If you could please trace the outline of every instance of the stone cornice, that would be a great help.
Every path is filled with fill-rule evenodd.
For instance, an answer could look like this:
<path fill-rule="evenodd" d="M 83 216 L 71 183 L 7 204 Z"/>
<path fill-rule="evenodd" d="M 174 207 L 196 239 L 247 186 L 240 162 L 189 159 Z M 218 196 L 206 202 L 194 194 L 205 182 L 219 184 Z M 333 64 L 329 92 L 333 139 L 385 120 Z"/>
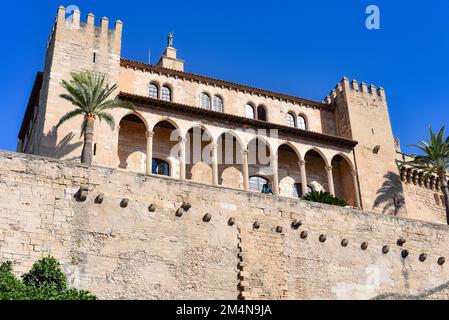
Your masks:
<path fill-rule="evenodd" d="M 278 124 L 252 119 L 231 114 L 213 111 L 200 108 L 151 98 L 123 92 L 120 92 L 118 96 L 120 99 L 125 100 L 144 106 L 152 108 L 167 110 L 172 112 L 184 114 L 210 120 L 216 120 L 233 125 L 239 124 L 245 127 L 256 129 L 277 129 L 281 133 L 287 135 L 303 138 L 310 141 L 322 143 L 331 146 L 340 147 L 352 150 L 359 142 L 348 139 L 332 135 L 324 134 L 316 132 L 294 128 Z"/>

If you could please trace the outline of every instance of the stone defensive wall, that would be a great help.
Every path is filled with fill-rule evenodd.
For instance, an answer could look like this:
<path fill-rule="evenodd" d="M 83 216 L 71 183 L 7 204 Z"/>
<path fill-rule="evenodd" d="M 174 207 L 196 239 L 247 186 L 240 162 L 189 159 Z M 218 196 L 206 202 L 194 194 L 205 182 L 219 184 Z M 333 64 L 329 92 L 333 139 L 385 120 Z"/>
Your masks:
<path fill-rule="evenodd" d="M 312 203 L 293 199 L 235 190 L 161 177 L 156 177 L 99 167 L 86 167 L 81 164 L 1 151 L 0 156 L 0 261 L 13 260 L 16 274 L 26 272 L 35 261 L 49 254 L 59 259 L 73 286 L 91 291 L 102 299 L 399 299 L 417 299 L 448 298 L 449 264 L 444 262 L 449 256 L 449 227 L 440 225 Z"/>

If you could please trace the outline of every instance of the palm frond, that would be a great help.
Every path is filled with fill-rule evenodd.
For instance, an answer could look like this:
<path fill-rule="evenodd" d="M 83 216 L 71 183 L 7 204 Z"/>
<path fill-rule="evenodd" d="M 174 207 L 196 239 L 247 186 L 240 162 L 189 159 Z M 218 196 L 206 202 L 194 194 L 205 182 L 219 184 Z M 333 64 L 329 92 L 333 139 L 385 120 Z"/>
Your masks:
<path fill-rule="evenodd" d="M 449 137 L 445 137 L 445 130 L 443 126 L 436 135 L 430 126 L 429 131 L 429 141 L 422 141 L 418 144 L 410 145 L 420 150 L 423 154 L 411 154 L 412 160 L 408 161 L 401 161 L 399 165 L 405 166 L 409 166 L 415 169 L 420 170 L 426 175 L 436 174 L 440 176 L 446 173 L 449 169 Z"/>
<path fill-rule="evenodd" d="M 64 122 L 77 115 L 89 115 L 96 116 L 101 120 L 105 120 L 113 129 L 115 126 L 114 117 L 103 111 L 113 109 L 120 108 L 134 111 L 136 107 L 130 102 L 124 101 L 117 99 L 110 99 L 118 87 L 117 84 L 109 85 L 107 83 L 105 75 L 96 74 L 86 70 L 81 72 L 71 72 L 71 81 L 61 80 L 61 86 L 67 91 L 59 96 L 69 102 L 77 108 L 70 112 L 63 117 L 58 124 L 58 128 Z M 84 133 L 86 124 L 83 120 L 81 131 L 82 136 Z"/>
<path fill-rule="evenodd" d="M 66 114 L 61 118 L 56 126 L 56 130 L 57 129 L 65 122 L 79 115 L 81 115 L 83 114 L 83 110 L 79 109 L 76 109 Z"/>
<path fill-rule="evenodd" d="M 118 108 L 126 109 L 131 111 L 135 111 L 135 106 L 130 102 L 122 100 L 116 99 L 112 100 L 108 100 L 103 102 L 97 109 L 98 112 L 101 112 L 105 110 L 117 109 Z"/>
<path fill-rule="evenodd" d="M 98 116 L 100 120 L 104 120 L 108 123 L 112 130 L 116 129 L 115 128 L 115 121 L 113 117 L 113 116 L 108 113 L 102 112 L 103 113 L 98 113 Z"/>

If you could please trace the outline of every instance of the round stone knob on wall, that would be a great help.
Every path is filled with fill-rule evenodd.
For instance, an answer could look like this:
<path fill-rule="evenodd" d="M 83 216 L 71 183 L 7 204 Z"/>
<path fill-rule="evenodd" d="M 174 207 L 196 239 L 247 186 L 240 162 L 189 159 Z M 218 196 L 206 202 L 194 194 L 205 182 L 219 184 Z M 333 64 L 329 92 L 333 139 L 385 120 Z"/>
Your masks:
<path fill-rule="evenodd" d="M 382 249 L 382 253 L 385 254 L 387 254 L 388 253 L 390 249 L 389 246 L 384 246 Z"/>
<path fill-rule="evenodd" d="M 233 219 L 232 216 L 228 221 L 228 225 L 230 226 L 234 226 L 236 221 L 234 217 Z"/>
<path fill-rule="evenodd" d="M 302 239 L 306 239 L 308 236 L 308 232 L 306 231 L 302 231 L 300 236 Z"/>
<path fill-rule="evenodd" d="M 258 229 L 259 229 L 261 225 L 260 222 L 256 221 L 253 225 L 253 228 L 257 230 Z"/>
<path fill-rule="evenodd" d="M 128 207 L 129 203 L 129 199 L 126 198 L 122 200 L 120 205 L 121 205 L 122 208 L 124 208 Z"/>
<path fill-rule="evenodd" d="M 292 228 L 296 230 L 298 230 L 302 225 L 302 221 L 298 220 L 294 220 L 292 223 Z"/>
<path fill-rule="evenodd" d="M 294 220 L 292 223 L 292 228 L 295 229 L 299 229 L 302 225 L 303 224 L 302 221 L 298 220 Z"/>
<path fill-rule="evenodd" d="M 437 262 L 438 264 L 438 265 L 442 266 L 445 262 L 445 258 L 444 257 L 440 257 Z"/>
<path fill-rule="evenodd" d="M 406 243 L 406 239 L 405 239 L 401 237 L 401 239 L 400 237 L 397 241 L 397 244 L 398 246 L 402 246 Z"/>
<path fill-rule="evenodd" d="M 104 201 L 104 194 L 99 194 L 95 200 L 95 203 L 98 204 L 102 204 Z"/>
<path fill-rule="evenodd" d="M 207 223 L 211 221 L 212 217 L 213 216 L 209 213 L 207 213 L 203 218 L 203 222 L 206 222 Z"/>
<path fill-rule="evenodd" d="M 276 232 L 278 233 L 282 233 L 283 231 L 283 227 L 279 226 L 276 228 Z"/>
<path fill-rule="evenodd" d="M 404 259 L 408 257 L 409 253 L 409 251 L 407 250 L 403 250 L 401 253 L 402 258 L 404 258 Z"/>
<path fill-rule="evenodd" d="M 361 245 L 361 249 L 363 250 L 367 250 L 368 246 L 368 243 L 367 242 L 363 242 Z"/>
<path fill-rule="evenodd" d="M 346 239 L 343 239 L 341 242 L 341 246 L 343 247 L 347 247 L 349 243 L 350 242 Z"/>
<path fill-rule="evenodd" d="M 178 209 L 176 213 L 177 218 L 178 217 L 182 217 L 184 213 L 184 210 L 182 209 Z"/>
<path fill-rule="evenodd" d="M 325 235 L 320 235 L 319 240 L 322 244 L 323 243 L 326 242 L 327 238 Z"/>
<path fill-rule="evenodd" d="M 150 213 L 151 212 L 155 212 L 156 210 L 156 206 L 153 204 L 151 204 L 148 209 Z"/>
<path fill-rule="evenodd" d="M 185 212 L 189 211 L 192 207 L 192 205 L 191 204 L 187 202 L 183 202 L 183 203 L 181 207 Z"/>
<path fill-rule="evenodd" d="M 421 255 L 420 253 L 419 259 L 422 263 L 423 262 L 427 259 L 427 254 L 426 253 L 422 253 Z"/>

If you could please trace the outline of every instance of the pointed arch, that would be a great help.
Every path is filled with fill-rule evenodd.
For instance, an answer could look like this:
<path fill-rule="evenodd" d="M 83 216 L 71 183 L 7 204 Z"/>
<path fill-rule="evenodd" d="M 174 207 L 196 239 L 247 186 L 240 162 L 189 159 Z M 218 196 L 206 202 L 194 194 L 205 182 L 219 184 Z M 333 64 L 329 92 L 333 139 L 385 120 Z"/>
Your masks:
<path fill-rule="evenodd" d="M 129 170 L 134 172 L 143 173 L 146 171 L 147 148 L 147 127 L 146 122 L 143 116 L 136 112 L 132 112 L 124 116 L 120 121 L 119 126 L 118 139 L 117 154 L 119 163 L 117 164 L 119 168 Z"/>
<path fill-rule="evenodd" d="M 287 141 L 280 144 L 277 150 L 278 166 L 279 188 L 279 194 L 285 196 L 289 197 L 293 197 L 298 194 L 297 190 L 297 184 L 301 185 L 301 177 L 300 164 L 301 156 L 299 152 L 295 146 L 291 143 Z"/>
<path fill-rule="evenodd" d="M 272 155 L 276 154 L 276 153 L 272 145 L 269 141 L 268 139 L 267 139 L 263 136 L 255 136 L 251 138 L 250 138 L 248 142 L 246 143 L 245 148 L 247 151 L 249 146 L 254 140 L 259 140 L 263 142 L 268 148 L 270 153 L 270 155 Z"/>
<path fill-rule="evenodd" d="M 243 189 L 243 150 L 244 145 L 238 135 L 231 130 L 227 130 L 219 135 L 217 139 L 218 165 L 218 184 L 224 186 L 237 189 Z"/>
<path fill-rule="evenodd" d="M 125 119 L 131 116 L 135 116 L 139 118 L 141 122 L 145 125 L 146 130 L 148 130 L 150 126 L 147 120 L 140 112 L 136 111 L 131 111 L 122 116 L 119 122 L 119 123 Z"/>
<path fill-rule="evenodd" d="M 178 123 L 174 120 L 168 117 L 162 117 L 158 119 L 157 119 L 152 126 L 151 126 L 149 131 L 154 131 L 157 126 L 165 122 L 171 124 L 173 127 L 177 132 L 180 138 L 182 136 L 182 132 L 180 127 Z"/>
<path fill-rule="evenodd" d="M 313 147 L 308 150 L 304 155 L 304 158 L 306 166 L 307 185 L 318 185 L 322 186 L 325 191 L 332 192 L 329 182 L 327 168 L 329 167 L 329 163 L 326 156 L 319 148 Z"/>
<path fill-rule="evenodd" d="M 193 123 L 193 124 L 186 128 L 185 131 L 184 137 L 187 138 L 188 135 L 191 130 L 195 128 L 199 128 L 207 134 L 211 141 L 212 142 L 214 137 L 211 132 L 209 128 L 205 125 L 201 123 Z"/>
<path fill-rule="evenodd" d="M 320 155 L 325 163 L 326 166 L 330 165 L 328 158 L 323 151 L 316 147 L 310 147 L 304 154 L 304 159 L 306 154 L 312 151 L 314 151 Z"/>
<path fill-rule="evenodd" d="M 349 156 L 341 152 L 339 153 L 338 153 L 332 156 L 331 162 L 332 164 L 332 162 L 335 158 L 339 156 L 345 159 L 350 167 L 351 169 L 351 170 L 355 171 L 355 167 L 353 161 L 350 161 L 352 160 L 348 157 Z"/>
<path fill-rule="evenodd" d="M 280 143 L 278 147 L 277 146 L 276 154 L 279 155 L 279 149 L 283 146 L 287 146 L 291 148 L 295 153 L 297 156 L 299 160 L 301 160 L 303 159 L 301 155 L 301 153 L 297 147 L 292 143 L 288 141 L 287 141 Z"/>
<path fill-rule="evenodd" d="M 347 156 L 341 153 L 338 153 L 332 158 L 331 163 L 332 173 L 335 190 L 335 195 L 340 198 L 344 199 L 349 205 L 353 206 L 357 206 L 357 188 L 355 184 L 355 180 L 353 175 L 354 169 L 353 164 Z"/>

